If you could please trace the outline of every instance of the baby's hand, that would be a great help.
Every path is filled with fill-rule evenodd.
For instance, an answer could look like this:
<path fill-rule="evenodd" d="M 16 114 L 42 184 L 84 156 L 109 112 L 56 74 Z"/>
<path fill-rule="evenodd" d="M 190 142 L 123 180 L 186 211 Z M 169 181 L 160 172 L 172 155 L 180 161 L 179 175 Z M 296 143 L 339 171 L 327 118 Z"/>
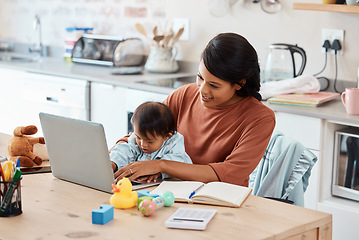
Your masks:
<path fill-rule="evenodd" d="M 135 180 L 142 182 L 142 181 L 146 181 L 148 183 L 153 182 L 151 181 L 156 182 L 157 180 L 157 179 L 162 177 L 162 174 L 161 173 L 157 173 L 157 174 L 145 176 L 143 176 Z"/>
<path fill-rule="evenodd" d="M 115 171 L 117 167 L 116 163 L 112 162 L 111 161 L 111 165 L 114 172 Z"/>

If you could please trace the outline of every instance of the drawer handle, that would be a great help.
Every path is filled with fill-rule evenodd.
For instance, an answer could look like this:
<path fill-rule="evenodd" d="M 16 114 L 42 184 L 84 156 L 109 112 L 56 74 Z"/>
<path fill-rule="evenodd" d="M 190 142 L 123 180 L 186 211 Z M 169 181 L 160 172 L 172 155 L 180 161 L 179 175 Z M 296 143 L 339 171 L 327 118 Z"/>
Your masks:
<path fill-rule="evenodd" d="M 58 102 L 58 99 L 56 98 L 50 97 L 46 97 L 46 100 L 49 101 L 54 102 Z"/>

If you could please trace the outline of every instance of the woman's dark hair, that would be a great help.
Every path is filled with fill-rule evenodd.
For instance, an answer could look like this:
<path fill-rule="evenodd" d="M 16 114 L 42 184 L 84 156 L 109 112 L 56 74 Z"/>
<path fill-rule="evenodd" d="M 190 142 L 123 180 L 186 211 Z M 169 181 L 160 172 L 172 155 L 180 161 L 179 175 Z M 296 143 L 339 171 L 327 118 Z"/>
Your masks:
<path fill-rule="evenodd" d="M 257 53 L 251 44 L 242 36 L 234 33 L 222 33 L 213 38 L 207 45 L 202 54 L 202 58 L 205 66 L 211 74 L 221 79 L 232 83 L 233 84 L 238 84 L 243 87 L 236 92 L 240 96 L 252 96 L 259 100 L 263 99 L 259 93 L 260 85 L 260 70 Z M 241 84 L 241 79 L 245 79 L 245 85 Z"/>
<path fill-rule="evenodd" d="M 165 137 L 170 133 L 174 134 L 177 130 L 177 124 L 172 112 L 170 108 L 164 104 L 159 102 L 153 102 L 149 101 L 142 104 L 138 106 L 133 115 L 131 119 L 132 125 L 137 127 L 141 135 L 147 137 L 148 133 L 155 137 L 155 135 Z"/>

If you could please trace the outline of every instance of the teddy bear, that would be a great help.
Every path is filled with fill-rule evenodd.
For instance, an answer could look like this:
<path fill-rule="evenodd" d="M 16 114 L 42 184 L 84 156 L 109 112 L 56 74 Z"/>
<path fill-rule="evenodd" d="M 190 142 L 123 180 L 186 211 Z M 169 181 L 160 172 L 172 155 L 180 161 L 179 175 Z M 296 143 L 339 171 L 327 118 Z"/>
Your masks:
<path fill-rule="evenodd" d="M 33 167 L 35 163 L 37 165 L 42 165 L 43 160 L 42 158 L 34 154 L 33 151 L 34 144 L 40 143 L 41 144 L 45 144 L 45 141 L 43 137 L 32 137 L 26 135 L 32 135 L 38 132 L 37 126 L 32 125 L 27 126 L 22 126 L 16 127 L 13 133 L 14 137 L 8 142 L 8 151 L 10 158 L 10 160 L 16 163 L 18 158 L 20 159 L 20 166 L 29 167 Z"/>

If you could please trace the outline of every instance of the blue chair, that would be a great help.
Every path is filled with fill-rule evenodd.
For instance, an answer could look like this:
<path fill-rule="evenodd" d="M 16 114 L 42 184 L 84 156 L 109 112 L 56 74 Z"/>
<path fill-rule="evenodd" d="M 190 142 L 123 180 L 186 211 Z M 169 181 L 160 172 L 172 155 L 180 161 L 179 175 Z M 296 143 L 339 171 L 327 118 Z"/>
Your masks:
<path fill-rule="evenodd" d="M 317 161 L 317 157 L 309 150 L 298 141 L 284 135 L 279 131 L 275 130 L 273 133 L 265 153 L 257 167 L 250 176 L 249 187 L 253 189 L 252 194 L 258 196 L 269 198 L 291 203 L 300 206 L 304 206 L 304 192 L 306 191 L 313 166 Z"/>

